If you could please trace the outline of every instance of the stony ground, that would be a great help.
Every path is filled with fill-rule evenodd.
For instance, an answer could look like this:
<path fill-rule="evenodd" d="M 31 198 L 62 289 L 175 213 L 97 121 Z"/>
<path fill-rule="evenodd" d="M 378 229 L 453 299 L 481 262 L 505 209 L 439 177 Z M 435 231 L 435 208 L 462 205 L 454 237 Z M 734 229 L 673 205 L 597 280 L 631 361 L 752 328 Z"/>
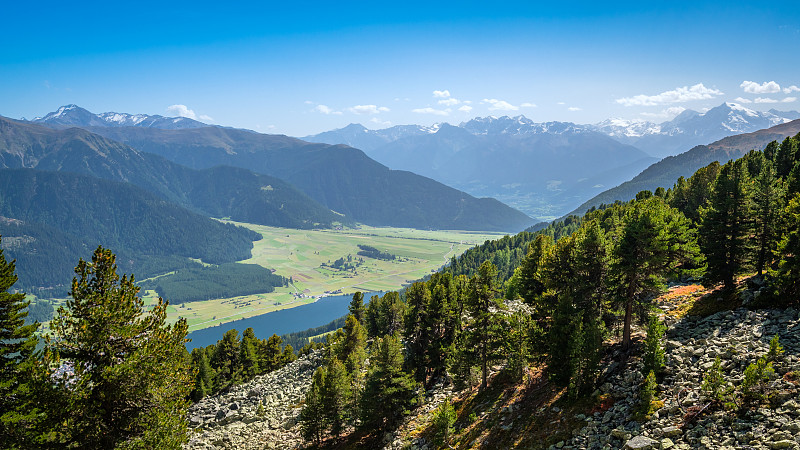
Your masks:
<path fill-rule="evenodd" d="M 283 368 L 269 374 L 261 376 L 246 384 L 234 387 L 227 393 L 207 397 L 191 407 L 188 414 L 190 422 L 191 438 L 185 449 L 292 449 L 301 447 L 303 443 L 299 430 L 297 419 L 301 406 L 315 370 L 322 363 L 321 352 L 318 351 L 289 364 Z M 263 406 L 263 415 L 258 415 L 259 403 Z"/>
<path fill-rule="evenodd" d="M 607 411 L 580 418 L 587 423 L 571 441 L 559 443 L 555 448 L 587 448 L 686 449 L 691 448 L 730 449 L 742 448 L 755 449 L 800 448 L 800 406 L 797 382 L 793 380 L 791 372 L 800 370 L 800 323 L 797 310 L 750 311 L 742 308 L 733 311 L 723 311 L 702 319 L 690 316 L 680 320 L 667 330 L 666 353 L 667 374 L 659 385 L 658 398 L 665 403 L 643 424 L 631 418 L 641 381 L 640 362 L 631 359 L 626 370 L 606 381 L 599 390 L 614 397 L 615 404 Z M 709 403 L 700 389 L 704 374 L 719 356 L 726 381 L 737 386 L 741 384 L 744 369 L 769 350 L 769 340 L 777 333 L 785 350 L 782 360 L 775 364 L 776 374 L 768 387 L 774 394 L 773 408 L 766 405 L 741 408 L 737 411 L 725 411 L 720 408 L 707 409 L 694 421 L 687 420 L 687 413 Z"/>

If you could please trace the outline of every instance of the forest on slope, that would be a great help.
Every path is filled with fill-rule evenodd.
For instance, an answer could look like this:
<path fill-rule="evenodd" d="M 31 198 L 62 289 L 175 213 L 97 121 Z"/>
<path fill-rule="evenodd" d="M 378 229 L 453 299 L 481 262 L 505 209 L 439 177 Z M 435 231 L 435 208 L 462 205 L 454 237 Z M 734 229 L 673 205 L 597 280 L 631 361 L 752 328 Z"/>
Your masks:
<path fill-rule="evenodd" d="M 178 268 L 194 265 L 188 258 L 199 259 L 207 263 L 218 264 L 249 258 L 253 241 L 261 238 L 257 233 L 237 226 L 221 223 L 180 207 L 132 185 L 69 173 L 47 172 L 25 169 L 0 169 L 0 229 L 8 254 L 17 260 L 21 272 L 19 289 L 64 286 L 72 279 L 72 270 L 78 257 L 84 257 L 101 243 L 120 253 L 122 267 L 144 278 Z"/>

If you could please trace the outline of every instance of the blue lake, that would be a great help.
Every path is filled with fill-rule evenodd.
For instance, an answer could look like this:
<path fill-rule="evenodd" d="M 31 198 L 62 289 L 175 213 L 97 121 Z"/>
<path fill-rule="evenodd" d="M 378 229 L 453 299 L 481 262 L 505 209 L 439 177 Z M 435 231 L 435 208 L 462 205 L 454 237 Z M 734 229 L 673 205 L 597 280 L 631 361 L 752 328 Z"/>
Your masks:
<path fill-rule="evenodd" d="M 188 333 L 188 338 L 192 340 L 185 345 L 189 351 L 197 347 L 204 347 L 210 344 L 216 344 L 228 330 L 237 329 L 240 334 L 248 327 L 252 327 L 256 336 L 260 339 L 267 338 L 273 334 L 281 335 L 304 330 L 324 325 L 347 314 L 349 304 L 352 299 L 352 294 L 325 297 L 313 303 L 230 322 L 220 325 Z M 372 295 L 383 295 L 382 291 L 372 293 L 364 293 L 365 305 Z"/>

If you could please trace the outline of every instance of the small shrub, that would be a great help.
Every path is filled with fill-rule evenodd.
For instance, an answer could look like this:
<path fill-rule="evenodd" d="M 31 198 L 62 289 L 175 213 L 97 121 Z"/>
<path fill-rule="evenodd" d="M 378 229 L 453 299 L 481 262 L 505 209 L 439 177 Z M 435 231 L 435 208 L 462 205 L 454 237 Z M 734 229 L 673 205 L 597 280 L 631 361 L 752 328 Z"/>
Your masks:
<path fill-rule="evenodd" d="M 650 414 L 653 401 L 655 398 L 657 385 L 654 371 L 650 371 L 640 387 L 639 394 L 639 411 L 638 416 L 643 418 Z"/>
<path fill-rule="evenodd" d="M 647 334 L 644 343 L 643 368 L 642 372 L 645 376 L 651 372 L 660 373 L 665 365 L 665 352 L 662 343 L 666 327 L 663 324 L 655 315 L 651 315 L 648 322 L 647 329 Z"/>
<path fill-rule="evenodd" d="M 725 384 L 726 384 L 721 369 L 721 361 L 719 357 L 717 357 L 712 366 L 705 374 L 701 388 L 702 391 L 706 392 L 709 398 L 715 401 L 721 401 Z"/>
<path fill-rule="evenodd" d="M 473 410 L 468 417 L 468 419 L 469 423 L 473 423 L 477 421 L 478 419 L 477 415 Z"/>
<path fill-rule="evenodd" d="M 434 415 L 433 422 L 433 442 L 435 446 L 440 447 L 449 446 L 449 438 L 452 433 L 454 424 L 456 420 L 456 413 L 449 399 L 446 399 L 437 409 Z"/>
<path fill-rule="evenodd" d="M 744 376 L 741 387 L 743 395 L 746 401 L 761 400 L 765 399 L 765 388 L 764 383 L 769 380 L 774 373 L 772 362 L 768 362 L 766 357 L 761 357 L 756 362 L 749 365 L 744 372 Z"/>
<path fill-rule="evenodd" d="M 770 346 L 769 351 L 767 355 L 767 360 L 771 362 L 777 361 L 784 352 L 784 350 L 779 341 L 779 336 L 776 334 L 770 342 Z"/>
<path fill-rule="evenodd" d="M 258 417 L 264 417 L 265 415 L 265 410 L 263 406 L 263 404 L 259 399 L 259 402 L 256 413 Z"/>

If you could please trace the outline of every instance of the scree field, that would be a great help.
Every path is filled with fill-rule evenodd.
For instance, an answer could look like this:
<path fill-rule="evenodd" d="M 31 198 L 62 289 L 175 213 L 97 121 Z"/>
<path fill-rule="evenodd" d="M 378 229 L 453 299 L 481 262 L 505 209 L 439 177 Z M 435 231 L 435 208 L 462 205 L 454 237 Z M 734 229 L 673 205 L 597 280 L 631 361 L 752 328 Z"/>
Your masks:
<path fill-rule="evenodd" d="M 327 230 L 298 230 L 237 223 L 261 234 L 264 238 L 254 243 L 253 257 L 240 263 L 256 264 L 274 270 L 276 274 L 292 279 L 289 286 L 276 288 L 275 292 L 175 304 L 171 304 L 168 311 L 170 322 L 185 316 L 192 331 L 239 319 L 314 302 L 319 296 L 345 294 L 359 291 L 366 292 L 396 290 L 435 271 L 451 258 L 480 243 L 501 237 L 500 233 L 453 231 L 432 231 L 398 228 L 379 228 L 364 226 L 355 229 Z M 393 257 L 376 258 L 359 255 L 359 244 L 372 247 L 382 253 Z M 145 296 L 150 304 L 157 296 L 154 291 L 146 291 Z"/>

